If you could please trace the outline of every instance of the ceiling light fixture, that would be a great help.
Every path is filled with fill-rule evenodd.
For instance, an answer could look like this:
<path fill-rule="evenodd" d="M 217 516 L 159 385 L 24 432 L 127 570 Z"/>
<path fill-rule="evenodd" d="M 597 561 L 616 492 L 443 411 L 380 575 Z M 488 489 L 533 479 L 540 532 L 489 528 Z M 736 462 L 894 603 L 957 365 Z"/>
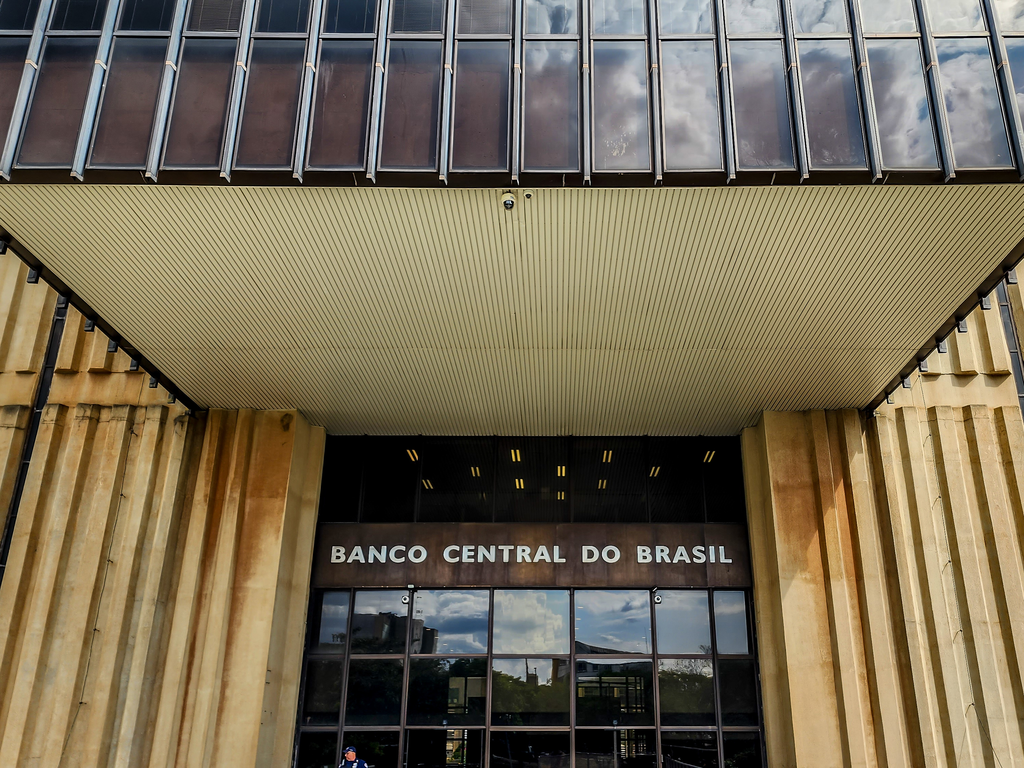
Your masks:
<path fill-rule="evenodd" d="M 649 477 L 657 477 L 660 471 L 660 466 L 652 466 Z"/>
<path fill-rule="evenodd" d="M 418 461 L 418 455 L 416 451 L 412 449 L 407 449 L 407 453 L 411 461 L 414 462 Z"/>
<path fill-rule="evenodd" d="M 605 479 L 599 479 L 598 482 L 598 489 L 606 489 L 607 487 L 607 480 Z"/>
<path fill-rule="evenodd" d="M 520 478 L 516 478 L 515 481 L 515 487 L 518 489 L 524 489 L 525 485 L 524 480 Z"/>
<path fill-rule="evenodd" d="M 471 472 L 471 476 L 476 477 L 480 477 L 480 468 L 475 466 L 471 466 L 470 468 Z"/>
<path fill-rule="evenodd" d="M 520 462 L 521 460 L 520 449 L 511 449 L 511 458 L 512 462 Z"/>
<path fill-rule="evenodd" d="M 715 450 L 709 450 L 706 454 L 704 458 L 704 463 L 710 463 L 713 459 L 715 454 Z"/>
<path fill-rule="evenodd" d="M 558 465 L 556 473 L 558 477 L 566 477 L 566 465 Z"/>
<path fill-rule="evenodd" d="M 433 485 L 429 479 L 422 479 L 422 481 L 424 488 L 429 489 L 433 489 Z"/>
<path fill-rule="evenodd" d="M 602 463 L 610 463 L 612 459 L 612 450 L 605 450 L 603 453 Z"/>

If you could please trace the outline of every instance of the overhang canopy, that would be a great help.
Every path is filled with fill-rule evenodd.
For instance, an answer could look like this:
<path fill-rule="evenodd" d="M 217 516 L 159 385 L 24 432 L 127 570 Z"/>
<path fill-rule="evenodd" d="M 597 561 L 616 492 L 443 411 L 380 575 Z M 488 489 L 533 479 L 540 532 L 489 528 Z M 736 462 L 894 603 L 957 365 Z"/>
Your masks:
<path fill-rule="evenodd" d="M 0 224 L 202 407 L 297 408 L 334 434 L 735 434 L 762 411 L 865 406 L 1024 237 L 1024 185 L 990 185 L 516 190 L 513 209 L 504 209 L 501 189 L 407 189 L 64 184 L 0 186 Z"/>

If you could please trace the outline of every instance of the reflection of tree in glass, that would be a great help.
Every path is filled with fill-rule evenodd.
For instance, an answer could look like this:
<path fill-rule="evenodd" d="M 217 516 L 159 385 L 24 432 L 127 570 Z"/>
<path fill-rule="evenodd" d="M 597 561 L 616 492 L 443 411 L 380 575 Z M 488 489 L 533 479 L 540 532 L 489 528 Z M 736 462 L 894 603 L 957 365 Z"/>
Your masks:
<path fill-rule="evenodd" d="M 410 675 L 409 706 L 408 704 L 410 722 L 417 724 L 439 724 L 445 718 L 451 723 L 472 724 L 482 724 L 485 710 L 486 690 L 486 659 L 415 659 L 412 663 Z"/>
<path fill-rule="evenodd" d="M 496 669 L 492 671 L 492 709 L 495 724 L 506 725 L 535 725 L 568 723 L 569 691 L 567 675 L 561 673 L 560 667 L 568 665 L 568 661 L 555 659 L 553 663 L 554 669 L 549 680 L 543 683 L 534 666 L 528 666 L 525 678 Z"/>
<path fill-rule="evenodd" d="M 686 725 L 713 724 L 715 707 L 714 698 L 714 683 L 710 660 L 690 660 L 663 661 L 659 673 L 660 701 L 662 716 L 662 723 L 666 725 Z M 710 653 L 710 648 L 706 648 L 706 652 Z"/>
<path fill-rule="evenodd" d="M 346 711 L 346 722 L 358 724 L 397 724 L 399 719 L 403 671 L 402 662 L 395 660 L 352 660 L 350 667 Z"/>

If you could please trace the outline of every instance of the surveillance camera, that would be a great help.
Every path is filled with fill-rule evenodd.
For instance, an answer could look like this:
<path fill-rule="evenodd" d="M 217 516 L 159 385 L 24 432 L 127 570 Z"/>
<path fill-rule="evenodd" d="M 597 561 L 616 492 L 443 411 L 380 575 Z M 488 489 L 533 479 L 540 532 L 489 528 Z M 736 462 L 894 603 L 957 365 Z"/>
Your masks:
<path fill-rule="evenodd" d="M 512 210 L 515 204 L 515 196 L 511 192 L 507 192 L 502 195 L 502 204 L 506 210 Z"/>

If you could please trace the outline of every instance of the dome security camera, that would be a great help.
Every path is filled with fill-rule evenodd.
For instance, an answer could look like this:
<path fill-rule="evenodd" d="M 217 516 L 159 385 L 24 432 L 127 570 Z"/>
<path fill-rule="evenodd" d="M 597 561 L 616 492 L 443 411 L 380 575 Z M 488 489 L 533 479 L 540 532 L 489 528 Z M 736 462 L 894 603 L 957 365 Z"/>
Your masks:
<path fill-rule="evenodd" d="M 502 195 L 502 204 L 506 210 L 512 210 L 515 204 L 515 196 L 511 192 L 507 192 Z"/>

